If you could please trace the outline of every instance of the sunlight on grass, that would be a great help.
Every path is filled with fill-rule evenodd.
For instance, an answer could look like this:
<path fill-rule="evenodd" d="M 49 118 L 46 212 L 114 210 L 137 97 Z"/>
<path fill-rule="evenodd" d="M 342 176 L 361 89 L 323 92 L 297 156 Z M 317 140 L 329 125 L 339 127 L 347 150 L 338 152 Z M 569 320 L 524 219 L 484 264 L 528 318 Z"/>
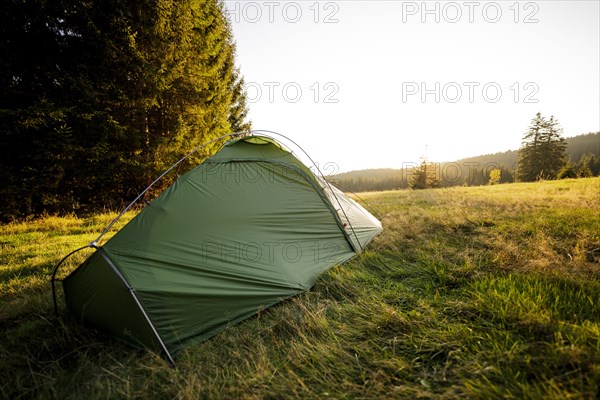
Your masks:
<path fill-rule="evenodd" d="M 130 348 L 97 332 L 72 323 L 66 315 L 54 318 L 49 281 L 53 266 L 68 252 L 93 240 L 116 214 L 103 214 L 86 218 L 49 216 L 0 226 L 0 326 L 3 339 L 0 343 L 0 393 L 3 398 L 196 398 L 465 398 L 597 398 L 600 373 L 600 178 L 419 191 L 401 191 L 360 194 L 383 219 L 384 231 L 362 255 L 323 274 L 312 289 L 229 328 L 207 342 L 189 346 L 178 354 L 176 370 L 154 354 Z M 70 259 L 59 276 L 64 277 L 87 257 L 84 251 Z M 111 235 L 134 215 L 130 213 L 111 231 Z"/>

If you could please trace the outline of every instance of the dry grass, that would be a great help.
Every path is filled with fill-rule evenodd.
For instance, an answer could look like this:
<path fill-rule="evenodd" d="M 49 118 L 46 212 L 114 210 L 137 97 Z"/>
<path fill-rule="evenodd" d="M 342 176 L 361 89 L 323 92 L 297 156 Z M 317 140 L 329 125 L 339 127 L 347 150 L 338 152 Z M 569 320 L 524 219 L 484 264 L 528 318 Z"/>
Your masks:
<path fill-rule="evenodd" d="M 178 355 L 176 370 L 152 353 L 133 350 L 102 335 L 53 316 L 48 275 L 52 267 L 65 253 L 92 240 L 113 215 L 101 215 L 86 219 L 52 217 L 0 226 L 0 327 L 3 339 L 0 345 L 0 394 L 5 398 L 262 398 L 527 398 L 597 398 L 600 392 L 600 178 L 485 187 L 373 193 L 361 194 L 383 218 L 385 230 L 361 256 L 324 274 L 311 291 L 279 304 L 201 344 L 191 346 Z M 83 254 L 68 265 L 71 269 L 84 258 Z"/>

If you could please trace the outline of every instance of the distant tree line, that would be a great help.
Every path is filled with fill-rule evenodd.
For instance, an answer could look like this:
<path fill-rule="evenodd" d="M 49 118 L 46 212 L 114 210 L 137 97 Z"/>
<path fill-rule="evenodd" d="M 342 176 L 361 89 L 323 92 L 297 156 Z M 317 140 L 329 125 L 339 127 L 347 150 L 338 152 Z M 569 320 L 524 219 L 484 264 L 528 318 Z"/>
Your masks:
<path fill-rule="evenodd" d="M 388 190 L 412 188 L 416 189 L 433 187 L 476 186 L 542 179 L 557 179 L 593 176 L 600 176 L 600 132 L 587 134 L 561 140 L 559 126 L 554 118 L 546 119 L 540 114 L 535 116 L 530 127 L 524 135 L 521 149 L 517 150 L 469 158 L 447 163 L 432 163 L 423 158 L 420 162 L 403 169 L 383 169 L 356 171 L 336 175 L 333 180 L 343 189 L 355 192 Z M 546 143 L 550 134 L 550 146 Z M 559 146 L 558 151 L 551 146 L 555 145 Z M 549 146 L 551 152 L 545 152 Z M 545 161 L 550 161 L 549 167 Z M 546 130 L 553 130 L 549 134 Z"/>
<path fill-rule="evenodd" d="M 235 46 L 221 0 L 161 1 L 137 0 L 5 1 L 0 18 L 0 172 L 2 178 L 0 216 L 5 219 L 31 214 L 117 206 L 133 198 L 163 170 L 199 144 L 227 133 L 249 129 L 243 78 L 235 66 Z M 212 149 L 208 149 L 189 162 L 195 163 Z"/>
<path fill-rule="evenodd" d="M 501 173 L 497 183 L 504 183 L 515 182 L 514 169 L 495 162 L 484 164 L 476 162 L 433 163 L 423 159 L 421 163 L 402 169 L 368 170 L 339 174 L 330 178 L 341 189 L 354 192 L 391 190 L 412 188 L 417 189 L 459 186 L 474 186 L 487 185 L 490 180 L 490 172 L 496 170 Z"/>

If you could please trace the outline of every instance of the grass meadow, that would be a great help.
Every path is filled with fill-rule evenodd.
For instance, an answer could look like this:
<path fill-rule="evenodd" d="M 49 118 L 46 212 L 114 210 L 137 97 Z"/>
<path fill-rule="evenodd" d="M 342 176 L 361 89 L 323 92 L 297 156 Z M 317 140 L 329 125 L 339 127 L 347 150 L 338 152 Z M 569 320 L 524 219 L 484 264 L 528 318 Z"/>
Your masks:
<path fill-rule="evenodd" d="M 50 398 L 69 399 L 168 399 L 229 398 L 270 399 L 306 398 L 359 399 L 388 398 L 516 398 L 599 398 L 600 390 L 600 178 L 414 191 L 395 191 L 360 194 L 383 219 L 384 230 L 360 256 L 323 274 L 312 290 L 274 306 L 200 344 L 188 347 L 177 356 L 175 369 L 153 353 L 132 349 L 106 336 L 70 321 L 64 310 L 60 318 L 54 316 L 49 278 L 54 265 L 68 252 L 93 240 L 116 214 L 108 213 L 85 218 L 52 216 L 0 225 L 0 397 L 8 399 Z M 86 258 L 85 250 L 72 258 L 61 272 L 61 278 Z M 134 214 L 129 214 L 118 223 L 122 226 Z"/>

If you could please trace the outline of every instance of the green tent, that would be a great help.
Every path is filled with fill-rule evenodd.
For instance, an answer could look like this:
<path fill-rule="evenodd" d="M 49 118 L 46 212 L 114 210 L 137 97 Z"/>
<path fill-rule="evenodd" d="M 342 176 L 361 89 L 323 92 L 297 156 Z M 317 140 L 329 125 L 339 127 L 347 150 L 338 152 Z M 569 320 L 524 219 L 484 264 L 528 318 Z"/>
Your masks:
<path fill-rule="evenodd" d="M 69 310 L 78 320 L 93 325 L 134 346 L 150 348 L 173 362 L 173 355 L 185 345 L 210 338 L 230 325 L 249 317 L 267 307 L 310 288 L 319 274 L 336 264 L 344 262 L 361 251 L 370 240 L 382 230 L 381 223 L 358 204 L 323 179 L 317 176 L 289 151 L 271 137 L 251 135 L 230 140 L 214 155 L 178 179 L 102 246 L 92 243 L 96 251 L 63 281 L 66 303 Z"/>

